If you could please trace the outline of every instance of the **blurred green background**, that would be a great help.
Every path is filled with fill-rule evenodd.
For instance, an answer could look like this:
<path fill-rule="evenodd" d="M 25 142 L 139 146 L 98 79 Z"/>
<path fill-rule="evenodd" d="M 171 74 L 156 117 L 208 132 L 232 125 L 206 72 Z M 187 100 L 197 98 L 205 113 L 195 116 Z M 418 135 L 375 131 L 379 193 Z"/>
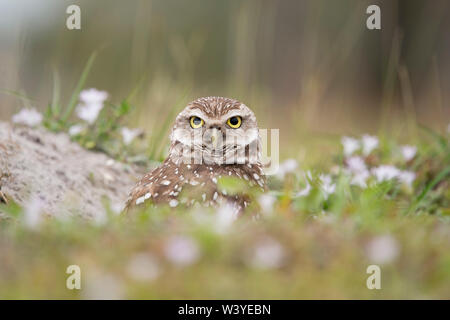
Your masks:
<path fill-rule="evenodd" d="M 67 102 L 89 56 L 97 49 L 98 57 L 88 78 L 87 86 L 109 91 L 112 101 L 119 102 L 135 88 L 140 88 L 132 102 L 139 108 L 130 125 L 144 127 L 149 133 L 164 114 L 174 108 L 180 109 L 196 97 L 213 95 L 234 97 L 244 102 L 256 111 L 260 128 L 281 128 L 282 153 L 292 153 L 287 145 L 305 134 L 323 135 L 356 134 L 389 128 L 407 135 L 414 130 L 405 119 L 412 119 L 441 131 L 445 130 L 450 118 L 448 105 L 450 88 L 450 44 L 448 31 L 450 27 L 450 1 L 443 0 L 373 1 L 348 0 L 334 1 L 274 1 L 264 0 L 236 1 L 198 0 L 186 1 L 164 0 L 128 1 L 106 0 L 86 1 L 39 0 L 0 0 L 0 89 L 19 92 L 34 100 L 30 103 L 42 111 L 52 98 L 52 89 L 55 77 L 59 78 L 62 100 Z M 23 100 L 3 92 L 0 96 L 1 119 L 5 120 L 24 105 Z M 382 30 L 367 30 L 366 25 L 366 9 L 371 3 L 381 6 Z M 67 30 L 65 10 L 71 3 L 81 6 L 81 30 Z"/>
<path fill-rule="evenodd" d="M 21 209 L 16 205 L 0 207 L 10 212 L 9 219 L 0 220 L 0 297 L 12 298 L 252 298 L 448 298 L 450 273 L 448 186 L 449 150 L 445 132 L 450 121 L 450 1 L 442 0 L 374 0 L 306 1 L 130 0 L 0 0 L 0 120 L 8 121 L 20 108 L 31 105 L 43 112 L 54 97 L 54 85 L 59 86 L 63 106 L 68 101 L 90 56 L 98 52 L 85 87 L 109 91 L 111 103 L 118 104 L 135 91 L 131 102 L 136 108 L 125 126 L 144 128 L 150 137 L 147 147 L 167 143 L 156 138 L 160 132 L 170 133 L 164 123 L 190 101 L 200 96 L 218 95 L 238 98 L 255 111 L 260 128 L 280 128 L 280 158 L 293 157 L 305 169 L 338 175 L 336 193 L 327 200 L 322 197 L 317 183 L 310 196 L 304 198 L 291 194 L 307 187 L 299 170 L 272 184 L 273 212 L 259 223 L 253 223 L 251 216 L 240 218 L 225 235 L 214 231 L 215 216 L 208 211 L 163 208 L 141 212 L 130 221 L 114 214 L 101 226 L 82 220 L 48 220 L 39 231 L 25 230 L 21 222 Z M 364 160 L 371 167 L 391 163 L 418 175 L 413 188 L 401 189 L 394 184 L 375 184 L 366 189 L 352 187 L 340 171 L 346 164 L 339 141 L 342 135 L 358 136 L 363 132 L 380 137 L 380 148 Z M 376 251 L 395 251 L 383 270 L 383 291 L 367 290 L 365 269 L 374 259 L 365 251 L 375 242 Z M 166 257 L 166 245 L 178 235 L 186 235 L 195 252 L 192 266 L 181 268 Z M 78 262 L 87 274 L 86 291 L 66 290 L 66 266 Z M 382 30 L 367 30 L 366 7 L 377 3 L 381 8 Z M 281 265 L 269 265 L 269 271 L 252 267 L 253 251 L 270 252 L 263 260 L 286 257 Z M 66 9 L 71 3 L 81 6 L 81 30 L 67 30 Z M 399 149 L 405 143 L 417 146 L 418 154 L 413 161 L 402 161 Z M 419 139 L 418 123 L 432 128 Z"/>

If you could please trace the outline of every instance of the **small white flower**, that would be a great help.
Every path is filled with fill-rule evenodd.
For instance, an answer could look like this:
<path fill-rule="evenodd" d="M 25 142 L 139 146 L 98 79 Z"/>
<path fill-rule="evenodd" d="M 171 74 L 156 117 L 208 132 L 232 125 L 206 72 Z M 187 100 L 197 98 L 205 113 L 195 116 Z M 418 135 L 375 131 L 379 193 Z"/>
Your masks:
<path fill-rule="evenodd" d="M 354 156 L 347 159 L 346 158 L 346 163 L 348 170 L 352 173 L 357 173 L 367 171 L 367 168 L 365 163 L 362 157 L 356 156 Z"/>
<path fill-rule="evenodd" d="M 78 117 L 84 120 L 90 124 L 94 123 L 98 117 L 98 116 L 104 105 L 104 101 L 108 98 L 108 94 L 104 91 L 100 91 L 94 88 L 90 89 L 84 90 L 80 93 L 80 100 L 82 103 L 77 106 L 76 111 Z"/>
<path fill-rule="evenodd" d="M 368 135 L 367 134 L 362 136 L 362 142 L 363 150 L 363 154 L 367 156 L 368 155 L 378 146 L 379 142 L 378 138 L 374 136 Z"/>
<path fill-rule="evenodd" d="M 374 168 L 372 168 L 371 172 L 376 178 L 378 182 L 386 181 L 387 180 L 391 180 L 398 177 L 400 173 L 400 170 L 394 166 L 390 165 L 381 165 L 381 166 Z"/>
<path fill-rule="evenodd" d="M 77 124 L 70 127 L 68 132 L 70 136 L 76 136 L 80 134 L 85 128 L 85 126 L 80 124 Z"/>
<path fill-rule="evenodd" d="M 258 202 L 261 208 L 261 211 L 265 214 L 270 214 L 273 212 L 274 204 L 276 201 L 276 197 L 272 196 L 274 195 L 267 194 L 263 194 L 258 198 Z"/>
<path fill-rule="evenodd" d="M 351 155 L 360 148 L 360 142 L 356 139 L 351 137 L 343 136 L 341 140 L 344 150 L 344 154 L 345 156 L 349 156 Z"/>
<path fill-rule="evenodd" d="M 393 236 L 389 235 L 381 235 L 383 236 L 378 236 L 372 239 L 368 244 L 366 249 L 367 251 L 367 255 L 371 262 L 377 264 L 386 264 L 391 262 L 395 260 L 399 253 L 400 249 L 397 240 Z"/>
<path fill-rule="evenodd" d="M 169 206 L 173 208 L 174 207 L 178 206 L 179 202 L 177 199 L 171 199 L 169 202 Z"/>
<path fill-rule="evenodd" d="M 295 197 L 303 197 L 308 196 L 311 190 L 311 186 L 309 182 L 306 182 L 306 184 L 305 188 L 299 191 L 295 194 Z"/>
<path fill-rule="evenodd" d="M 165 248 L 165 254 L 168 260 L 176 265 L 181 266 L 187 266 L 192 264 L 196 262 L 200 255 L 200 250 L 195 240 L 191 238 L 184 236 L 175 236 L 169 240 Z"/>
<path fill-rule="evenodd" d="M 132 141 L 142 133 L 142 130 L 138 129 L 130 129 L 126 127 L 123 127 L 121 130 L 121 134 L 125 145 L 129 145 Z"/>
<path fill-rule="evenodd" d="M 370 175 L 369 171 L 367 170 L 363 171 L 361 171 L 354 174 L 350 182 L 350 184 L 358 186 L 362 188 L 366 188 L 367 187 L 367 183 L 366 182 Z"/>
<path fill-rule="evenodd" d="M 124 204 L 123 202 L 115 201 L 117 202 L 112 202 L 110 205 L 110 210 L 111 208 L 112 212 L 118 215 L 124 210 Z"/>
<path fill-rule="evenodd" d="M 32 109 L 21 109 L 19 113 L 13 115 L 12 119 L 13 123 L 25 124 L 26 125 L 31 127 L 39 124 L 42 122 L 43 116 L 34 108 L 30 108 Z"/>
<path fill-rule="evenodd" d="M 366 188 L 367 186 L 366 181 L 370 175 L 368 171 L 365 163 L 363 158 L 358 156 L 354 156 L 346 159 L 346 169 L 343 171 L 351 175 L 351 179 L 350 184 L 358 186 L 362 188 Z"/>
<path fill-rule="evenodd" d="M 330 175 L 327 175 L 321 174 L 319 177 L 321 184 L 321 189 L 326 200 L 329 196 L 330 195 L 334 193 L 336 188 L 336 184 L 331 182 L 333 181 L 332 180 Z"/>
<path fill-rule="evenodd" d="M 153 256 L 147 253 L 140 253 L 134 255 L 130 260 L 128 264 L 126 269 L 129 276 L 135 280 L 140 281 L 150 281 L 156 279 L 160 274 L 160 269 L 156 260 Z"/>
<path fill-rule="evenodd" d="M 266 238 L 252 248 L 249 259 L 249 264 L 254 267 L 260 269 L 271 269 L 281 267 L 285 258 L 285 252 L 283 247 L 275 240 L 271 238 Z"/>
<path fill-rule="evenodd" d="M 328 199 L 329 195 L 333 194 L 335 192 L 336 186 L 335 184 L 332 184 L 328 185 L 324 185 L 322 188 L 323 194 L 324 192 L 325 199 Z"/>
<path fill-rule="evenodd" d="M 113 274 L 98 271 L 98 270 L 93 271 L 89 270 L 86 274 L 85 286 L 82 291 L 82 295 L 84 299 L 92 300 L 116 300 L 123 299 L 125 294 L 124 285 L 122 281 L 118 277 Z"/>
<path fill-rule="evenodd" d="M 283 179 L 286 174 L 290 173 L 295 171 L 298 166 L 298 164 L 296 160 L 294 159 L 288 159 L 286 160 L 280 164 L 278 169 L 277 176 L 279 179 Z"/>
<path fill-rule="evenodd" d="M 33 230 L 37 230 L 39 227 L 43 219 L 43 213 L 44 203 L 42 199 L 35 195 L 33 195 L 24 207 L 24 211 L 23 222 L 26 227 Z"/>
<path fill-rule="evenodd" d="M 97 226 L 101 226 L 105 225 L 108 221 L 108 215 L 105 209 L 104 210 L 100 210 L 96 211 L 95 215 L 93 215 L 92 223 Z"/>
<path fill-rule="evenodd" d="M 401 171 L 398 176 L 399 181 L 405 185 L 409 187 L 412 187 L 412 183 L 413 183 L 416 177 L 416 175 L 414 172 L 410 171 Z"/>
<path fill-rule="evenodd" d="M 415 156 L 417 152 L 417 147 L 413 146 L 406 145 L 401 147 L 401 152 L 403 157 L 405 161 L 409 161 L 413 159 Z"/>
<path fill-rule="evenodd" d="M 224 234 L 228 232 L 234 222 L 237 218 L 237 215 L 239 211 L 239 208 L 234 206 L 227 202 L 219 207 L 217 211 L 214 216 L 213 224 L 213 228 L 216 232 L 220 234 Z"/>
<path fill-rule="evenodd" d="M 105 91 L 101 91 L 94 88 L 90 88 L 92 89 L 87 89 L 80 92 L 80 96 L 79 97 L 82 102 L 87 105 L 94 104 L 103 104 L 103 103 L 108 97 L 108 93 Z"/>
<path fill-rule="evenodd" d="M 76 109 L 76 113 L 79 118 L 83 120 L 84 120 L 90 124 L 93 124 L 96 120 L 97 119 L 99 114 L 103 107 L 103 103 L 93 103 L 89 104 L 79 104 Z"/>
<path fill-rule="evenodd" d="M 298 164 L 296 160 L 294 159 L 287 159 L 282 163 L 283 171 L 287 173 L 295 171 L 295 170 L 298 166 Z"/>
<path fill-rule="evenodd" d="M 311 190 L 312 189 L 309 181 L 312 180 L 312 176 L 310 171 L 308 170 L 304 176 L 305 182 L 306 184 L 304 188 L 296 193 L 295 193 L 294 197 L 303 197 L 308 196 Z"/>

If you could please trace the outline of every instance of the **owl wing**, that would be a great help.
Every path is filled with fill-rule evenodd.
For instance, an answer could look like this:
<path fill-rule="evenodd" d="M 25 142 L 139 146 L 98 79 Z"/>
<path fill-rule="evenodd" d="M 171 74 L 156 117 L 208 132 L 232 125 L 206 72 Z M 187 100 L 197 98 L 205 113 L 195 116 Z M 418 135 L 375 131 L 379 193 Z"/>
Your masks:
<path fill-rule="evenodd" d="M 245 195 L 240 195 L 230 196 L 225 193 L 218 190 L 217 185 L 218 178 L 222 176 L 235 176 L 253 185 L 259 185 L 264 192 L 266 188 L 264 177 L 260 166 L 244 165 L 219 166 L 193 165 L 177 165 L 168 158 L 163 164 L 144 176 L 132 190 L 129 195 L 126 206 L 127 209 L 144 203 L 151 199 L 151 203 L 167 203 L 171 206 L 177 206 L 179 201 L 192 205 L 196 202 L 207 204 L 216 204 L 224 200 L 239 204 L 242 208 L 246 207 L 249 200 Z M 178 197 L 183 189 L 183 196 L 180 200 Z"/>
<path fill-rule="evenodd" d="M 147 181 L 151 176 L 151 172 L 147 174 L 135 185 L 135 186 L 130 192 L 126 204 L 125 208 L 128 209 L 134 206 L 138 205 L 146 200 L 144 195 L 149 194 L 146 199 L 149 199 L 151 194 L 154 193 L 154 185 Z"/>
<path fill-rule="evenodd" d="M 145 175 L 130 192 L 129 197 L 126 204 L 126 208 L 130 208 L 134 206 L 139 205 L 151 199 L 153 203 L 160 203 L 165 202 L 170 204 L 170 201 L 176 199 L 182 188 L 185 179 L 181 173 L 180 168 L 168 159 L 161 164 L 161 165 Z"/>

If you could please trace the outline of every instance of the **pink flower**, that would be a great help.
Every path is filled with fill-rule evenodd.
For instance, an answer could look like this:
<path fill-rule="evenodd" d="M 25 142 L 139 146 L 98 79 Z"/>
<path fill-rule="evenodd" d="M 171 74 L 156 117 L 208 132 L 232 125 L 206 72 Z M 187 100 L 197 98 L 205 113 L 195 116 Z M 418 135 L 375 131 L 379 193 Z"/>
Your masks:
<path fill-rule="evenodd" d="M 415 156 L 417 152 L 417 147 L 413 146 L 406 145 L 401 147 L 401 151 L 402 155 L 405 160 L 405 161 L 409 161 L 413 159 Z"/>
<path fill-rule="evenodd" d="M 262 269 L 270 269 L 279 268 L 283 264 L 285 257 L 285 251 L 281 244 L 275 240 L 271 238 L 265 238 L 259 243 L 255 245 L 252 249 L 248 258 L 248 263 L 255 268 Z"/>
<path fill-rule="evenodd" d="M 350 137 L 344 136 L 343 138 L 342 136 L 341 142 L 343 146 L 344 150 L 344 154 L 345 156 L 349 156 L 353 154 L 354 152 L 360 148 L 360 143 L 357 139 Z"/>
<path fill-rule="evenodd" d="M 126 127 L 123 127 L 121 130 L 121 134 L 125 145 L 129 145 L 133 140 L 141 134 L 142 134 L 142 130 L 140 129 L 130 129 Z"/>
<path fill-rule="evenodd" d="M 187 266 L 192 264 L 196 262 L 200 256 L 200 250 L 195 240 L 189 237 L 183 236 L 176 236 L 169 239 L 169 240 L 165 248 L 165 254 L 168 260 L 176 265 L 181 266 Z"/>
<path fill-rule="evenodd" d="M 368 135 L 367 134 L 362 136 L 363 154 L 367 156 L 368 155 L 378 146 L 379 142 L 378 138 L 374 136 Z"/>
<path fill-rule="evenodd" d="M 87 105 L 94 104 L 103 104 L 106 100 L 108 97 L 108 93 L 105 91 L 101 91 L 94 88 L 90 88 L 92 89 L 87 89 L 80 92 L 80 99 L 83 103 Z"/>
<path fill-rule="evenodd" d="M 333 181 L 332 180 L 330 175 L 327 175 L 321 174 L 319 177 L 321 184 L 321 189 L 326 200 L 329 196 L 330 195 L 334 193 L 336 188 L 336 184 L 331 182 Z"/>
<path fill-rule="evenodd" d="M 378 182 L 387 181 L 387 180 L 391 180 L 398 177 L 400 173 L 400 170 L 394 166 L 390 165 L 381 165 L 381 166 L 374 168 L 371 169 L 372 173 L 376 178 Z"/>
<path fill-rule="evenodd" d="M 367 169 L 366 165 L 364 161 L 361 157 L 357 156 L 354 156 L 347 159 L 346 160 L 346 165 L 350 172 L 355 173 L 366 171 Z"/>
<path fill-rule="evenodd" d="M 389 235 L 381 235 L 383 236 L 378 236 L 372 239 L 367 246 L 366 251 L 367 249 L 367 255 L 371 262 L 378 264 L 386 264 L 391 262 L 395 260 L 399 254 L 400 250 L 397 240 L 393 236 Z"/>
<path fill-rule="evenodd" d="M 401 171 L 399 174 L 398 178 L 400 182 L 409 187 L 412 187 L 412 183 L 413 183 L 416 177 L 416 175 L 414 172 L 410 171 Z"/>

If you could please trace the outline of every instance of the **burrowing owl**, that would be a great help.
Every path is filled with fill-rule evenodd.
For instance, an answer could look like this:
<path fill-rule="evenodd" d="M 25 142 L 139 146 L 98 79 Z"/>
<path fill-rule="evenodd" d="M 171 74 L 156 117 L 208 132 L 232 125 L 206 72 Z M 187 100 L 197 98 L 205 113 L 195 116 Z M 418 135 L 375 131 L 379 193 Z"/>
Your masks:
<path fill-rule="evenodd" d="M 207 97 L 198 99 L 188 104 L 185 108 L 176 118 L 170 137 L 171 144 L 168 158 L 159 166 L 144 176 L 131 192 L 127 203 L 127 207 L 148 203 L 158 204 L 165 203 L 174 208 L 181 204 L 189 206 L 197 202 L 207 205 L 217 205 L 226 202 L 234 206 L 239 213 L 248 205 L 249 200 L 246 194 L 231 195 L 217 186 L 218 179 L 226 176 L 236 177 L 255 187 L 264 191 L 266 187 L 261 162 L 261 143 L 255 115 L 246 105 L 234 99 L 219 97 Z"/>

